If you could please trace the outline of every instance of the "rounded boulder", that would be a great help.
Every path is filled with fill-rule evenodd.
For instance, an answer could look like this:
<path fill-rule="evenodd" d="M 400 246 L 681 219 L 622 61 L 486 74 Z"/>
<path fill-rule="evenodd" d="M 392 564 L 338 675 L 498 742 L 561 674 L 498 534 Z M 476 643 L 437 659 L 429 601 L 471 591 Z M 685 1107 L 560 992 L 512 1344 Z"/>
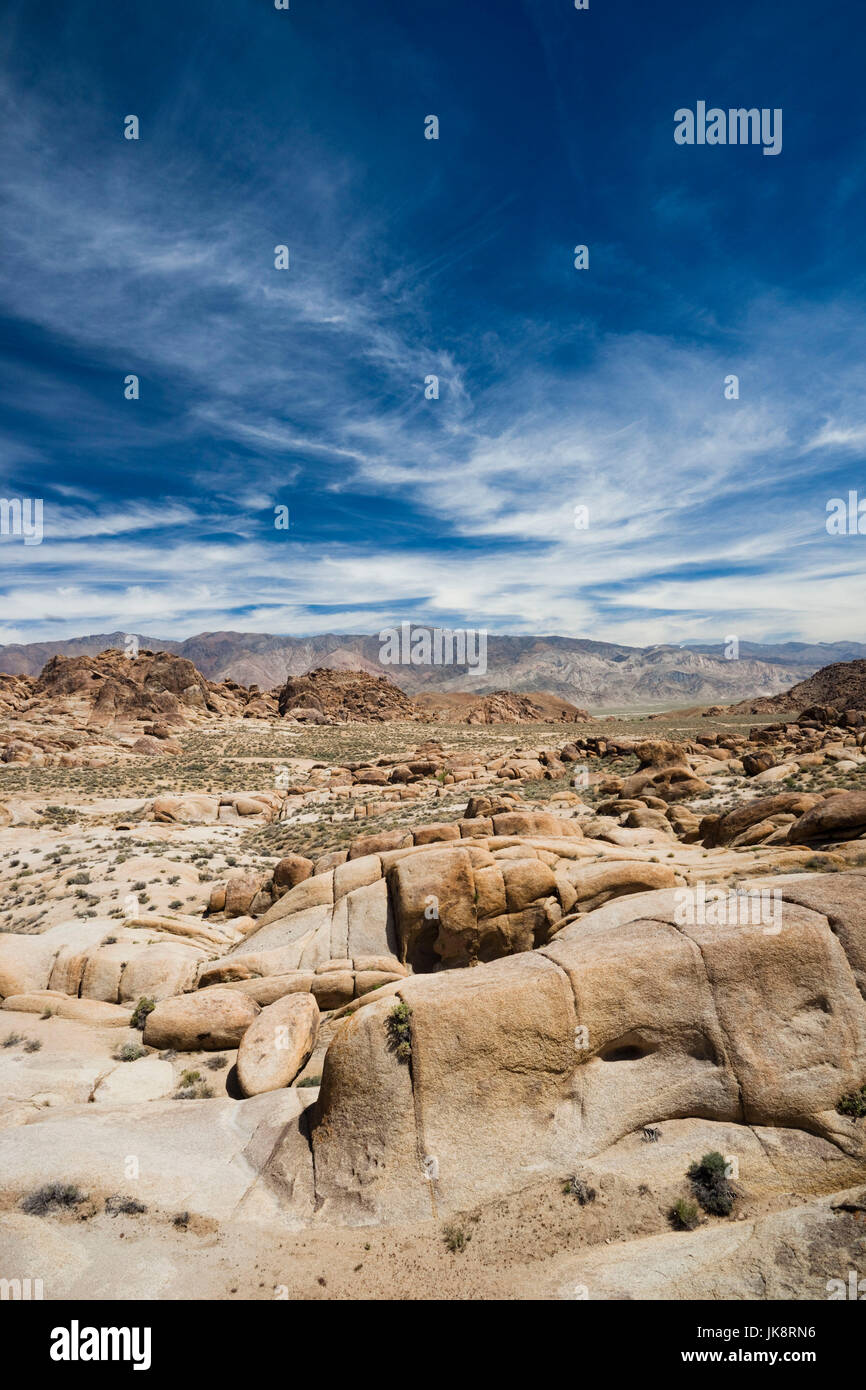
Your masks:
<path fill-rule="evenodd" d="M 179 1051 L 213 1051 L 236 1048 L 260 1012 L 259 1005 L 242 992 L 214 987 L 160 1001 L 147 1017 L 144 1033 L 144 1044 L 159 1049 L 173 1048 Z"/>
<path fill-rule="evenodd" d="M 237 1076 L 243 1094 L 247 1097 L 289 1086 L 309 1059 L 317 1038 L 320 1014 L 316 1001 L 310 993 L 294 993 L 285 996 L 262 1010 L 242 1038 L 237 1056 Z"/>

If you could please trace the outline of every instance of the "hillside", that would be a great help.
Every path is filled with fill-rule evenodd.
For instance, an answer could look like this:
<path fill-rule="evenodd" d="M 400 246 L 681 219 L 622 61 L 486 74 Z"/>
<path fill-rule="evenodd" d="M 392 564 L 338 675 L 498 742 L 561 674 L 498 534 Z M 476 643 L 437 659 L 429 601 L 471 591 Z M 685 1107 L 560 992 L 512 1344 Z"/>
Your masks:
<path fill-rule="evenodd" d="M 586 722 L 593 718 L 587 711 L 578 708 L 569 702 L 546 692 L 534 691 L 521 694 L 503 690 L 479 697 L 470 693 L 421 693 L 413 702 L 416 708 L 430 717 L 454 723 L 481 724 L 512 723 L 535 721 Z"/>
<path fill-rule="evenodd" d="M 737 708 L 738 713 L 762 713 L 774 711 L 796 713 L 813 706 L 820 706 L 842 711 L 850 709 L 857 710 L 866 708 L 866 660 L 833 663 L 819 670 L 787 691 L 773 697 L 742 702 Z"/>

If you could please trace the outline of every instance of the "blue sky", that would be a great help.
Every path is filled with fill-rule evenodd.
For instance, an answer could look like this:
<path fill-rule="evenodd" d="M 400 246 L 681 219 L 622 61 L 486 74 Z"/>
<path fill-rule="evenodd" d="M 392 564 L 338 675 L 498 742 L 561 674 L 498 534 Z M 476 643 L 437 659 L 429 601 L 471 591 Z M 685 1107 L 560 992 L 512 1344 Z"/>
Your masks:
<path fill-rule="evenodd" d="M 866 487 L 864 199 L 866 17 L 851 1 L 737 0 L 727 5 L 595 0 L 581 13 L 567 0 L 437 0 L 435 7 L 388 0 L 293 0 L 287 13 L 265 0 L 148 0 L 148 4 L 45 0 L 6 5 L 0 43 L 0 434 L 3 496 L 44 498 L 43 544 L 0 539 L 1 642 L 39 640 L 121 629 L 177 638 L 217 628 L 292 633 L 371 631 L 406 619 L 516 633 L 552 632 L 625 642 L 863 638 L 866 536 L 828 536 L 827 499 Z M 674 144 L 674 111 L 697 103 L 783 109 L 783 151 Z M 123 399 L 126 374 L 140 376 L 140 400 Z M 574 270 L 574 245 L 589 245 L 590 269 Z M 290 246 L 290 270 L 274 269 L 275 245 Z M 140 140 L 122 138 L 127 114 L 140 117 Z M 740 376 L 740 400 L 724 399 L 725 376 Z M 274 506 L 289 507 L 290 530 L 274 529 Z M 424 118 L 439 116 L 440 139 L 424 140 Z M 440 399 L 424 399 L 427 375 L 440 376 Z M 589 507 L 589 529 L 574 529 L 575 506 Z"/>

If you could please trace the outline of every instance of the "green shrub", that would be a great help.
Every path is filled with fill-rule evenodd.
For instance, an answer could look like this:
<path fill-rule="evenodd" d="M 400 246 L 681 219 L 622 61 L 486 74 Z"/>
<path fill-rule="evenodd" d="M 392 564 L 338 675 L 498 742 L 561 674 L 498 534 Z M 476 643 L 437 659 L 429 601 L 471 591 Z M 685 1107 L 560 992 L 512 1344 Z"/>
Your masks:
<path fill-rule="evenodd" d="M 401 1001 L 392 1008 L 386 1020 L 386 1028 L 388 1036 L 388 1046 L 400 1062 L 407 1063 L 411 1060 L 411 1007 L 405 1002 Z"/>
<path fill-rule="evenodd" d="M 699 1211 L 695 1202 L 680 1198 L 674 1205 L 670 1213 L 670 1220 L 677 1229 L 684 1230 L 694 1230 L 699 1223 Z"/>
<path fill-rule="evenodd" d="M 297 1088 L 306 1087 L 317 1087 L 321 1085 L 322 1078 L 320 1074 L 316 1076 L 310 1076 L 303 1078 L 295 1084 Z"/>
<path fill-rule="evenodd" d="M 724 1216 L 730 1215 L 736 1195 L 727 1178 L 727 1164 L 723 1155 L 717 1151 L 712 1151 L 705 1154 L 699 1163 L 693 1163 L 687 1172 L 696 1197 L 702 1208 L 710 1214 Z"/>
<path fill-rule="evenodd" d="M 837 1113 L 857 1119 L 866 1117 L 866 1083 L 858 1089 L 842 1096 L 836 1106 Z"/>
<path fill-rule="evenodd" d="M 143 1032 L 148 1014 L 153 1011 L 156 1006 L 156 1002 L 153 998 L 143 997 L 138 1000 L 130 1020 L 130 1026 Z"/>
<path fill-rule="evenodd" d="M 132 1043 L 121 1045 L 113 1055 L 115 1060 L 122 1062 L 133 1062 L 147 1055 L 147 1049 L 136 1044 Z"/>

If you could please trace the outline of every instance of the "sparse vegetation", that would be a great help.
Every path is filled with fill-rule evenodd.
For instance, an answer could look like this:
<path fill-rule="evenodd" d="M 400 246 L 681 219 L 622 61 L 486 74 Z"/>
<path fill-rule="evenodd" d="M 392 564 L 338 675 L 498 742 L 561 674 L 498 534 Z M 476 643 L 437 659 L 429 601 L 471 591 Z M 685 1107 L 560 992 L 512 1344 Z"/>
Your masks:
<path fill-rule="evenodd" d="M 586 1181 L 577 1176 L 573 1176 L 564 1181 L 562 1189 L 563 1193 L 574 1198 L 583 1206 L 594 1202 L 597 1195 L 596 1190 L 587 1184 Z"/>
<path fill-rule="evenodd" d="M 128 1043 L 120 1046 L 113 1054 L 114 1059 L 122 1063 L 133 1062 L 148 1055 L 147 1049 L 137 1044 L 132 1043 Z"/>
<path fill-rule="evenodd" d="M 698 1206 L 695 1202 L 681 1197 L 675 1202 L 670 1214 L 671 1223 L 679 1230 L 693 1230 L 698 1226 L 700 1219 Z"/>
<path fill-rule="evenodd" d="M 143 997 L 138 1000 L 130 1020 L 130 1026 L 143 1032 L 145 1026 L 147 1017 L 153 1010 L 156 1006 L 156 1002 L 153 998 Z"/>
<path fill-rule="evenodd" d="M 181 1085 L 174 1095 L 174 1100 L 195 1100 L 213 1097 L 213 1090 L 209 1083 L 205 1082 L 198 1071 L 185 1071 L 181 1078 Z"/>
<path fill-rule="evenodd" d="M 443 1232 L 443 1241 L 451 1254 L 463 1251 L 471 1238 L 471 1234 L 464 1231 L 462 1227 L 453 1221 L 445 1226 Z"/>
<path fill-rule="evenodd" d="M 709 1214 L 723 1216 L 730 1215 L 736 1195 L 728 1180 L 727 1173 L 727 1162 L 723 1155 L 717 1151 L 712 1151 L 703 1155 L 701 1162 L 691 1164 L 688 1174 L 696 1197 L 702 1208 Z"/>
<path fill-rule="evenodd" d="M 405 1001 L 401 1001 L 392 1008 L 386 1019 L 386 1028 L 388 1036 L 388 1046 L 400 1062 L 407 1063 L 411 1060 L 411 1007 Z"/>
<path fill-rule="evenodd" d="M 26 1214 L 42 1216 L 53 1210 L 68 1210 L 83 1202 L 86 1198 L 74 1184 L 52 1183 L 41 1187 L 21 1200 L 20 1207 Z"/>
<path fill-rule="evenodd" d="M 866 1083 L 858 1089 L 842 1096 L 837 1104 L 836 1109 L 839 1114 L 856 1119 L 866 1117 Z"/>
<path fill-rule="evenodd" d="M 105 1199 L 104 1208 L 107 1213 L 113 1216 L 124 1215 L 138 1215 L 145 1214 L 148 1210 L 147 1206 L 136 1199 L 124 1197 L 117 1195 L 112 1195 Z"/>

